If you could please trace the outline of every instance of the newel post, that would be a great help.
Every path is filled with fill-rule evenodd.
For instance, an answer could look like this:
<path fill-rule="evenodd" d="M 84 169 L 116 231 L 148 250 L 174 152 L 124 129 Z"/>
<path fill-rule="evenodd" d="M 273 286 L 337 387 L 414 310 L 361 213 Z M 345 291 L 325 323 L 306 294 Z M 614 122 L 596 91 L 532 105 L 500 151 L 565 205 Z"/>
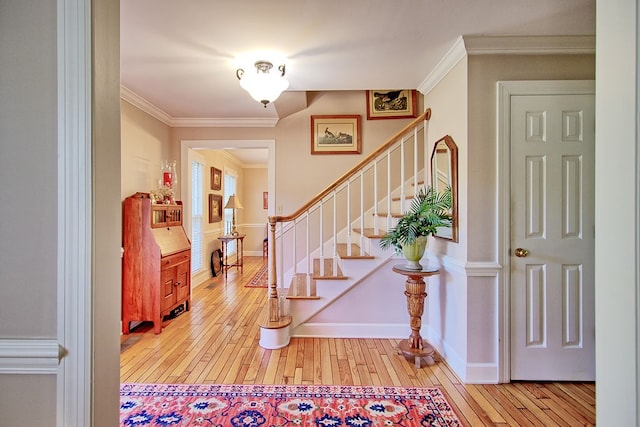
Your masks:
<path fill-rule="evenodd" d="M 289 329 L 291 322 L 291 316 L 287 315 L 282 315 L 280 308 L 277 287 L 276 260 L 276 229 L 277 217 L 269 217 L 270 231 L 268 241 L 269 267 L 269 281 L 267 305 L 263 313 L 260 317 L 258 323 L 261 329 L 259 343 L 261 347 L 268 349 L 276 349 L 284 347 L 288 345 L 290 340 Z"/>
<path fill-rule="evenodd" d="M 280 310 L 277 289 L 276 254 L 276 217 L 269 217 L 270 235 L 268 241 L 268 253 L 269 255 L 268 260 L 270 264 L 269 267 L 269 289 L 268 300 L 269 320 L 272 322 L 276 322 L 280 320 Z"/>

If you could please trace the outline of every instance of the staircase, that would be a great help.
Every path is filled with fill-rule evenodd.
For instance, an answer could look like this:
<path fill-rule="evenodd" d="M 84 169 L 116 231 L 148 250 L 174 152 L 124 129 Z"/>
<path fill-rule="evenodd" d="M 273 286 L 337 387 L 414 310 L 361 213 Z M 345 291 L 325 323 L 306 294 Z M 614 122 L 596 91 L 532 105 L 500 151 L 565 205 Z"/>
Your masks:
<path fill-rule="evenodd" d="M 261 328 L 260 345 L 265 348 L 280 348 L 287 345 L 290 337 L 302 333 L 309 328 L 307 322 L 378 271 L 394 255 L 392 250 L 382 251 L 379 247 L 379 239 L 392 227 L 402 215 L 420 186 L 430 181 L 428 175 L 428 121 L 432 112 L 428 110 L 398 132 L 371 154 L 291 215 L 269 217 L 269 280 L 268 301 L 258 322 Z"/>

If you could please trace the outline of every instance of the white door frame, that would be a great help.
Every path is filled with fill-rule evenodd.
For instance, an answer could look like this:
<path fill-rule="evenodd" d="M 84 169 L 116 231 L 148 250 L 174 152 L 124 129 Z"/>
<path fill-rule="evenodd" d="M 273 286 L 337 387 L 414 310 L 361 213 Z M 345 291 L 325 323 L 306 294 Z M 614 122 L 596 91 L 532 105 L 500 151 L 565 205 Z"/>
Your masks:
<path fill-rule="evenodd" d="M 510 292 L 510 257 L 509 252 L 511 240 L 510 189 L 511 176 L 510 171 L 510 136 L 511 128 L 510 124 L 511 96 L 526 95 L 556 95 L 595 94 L 595 81 L 591 80 L 569 81 L 501 81 L 497 82 L 497 187 L 498 195 L 497 218 L 498 224 L 497 259 L 502 268 L 498 276 L 498 332 L 499 336 L 498 361 L 498 382 L 510 382 L 510 301 L 511 297 Z"/>

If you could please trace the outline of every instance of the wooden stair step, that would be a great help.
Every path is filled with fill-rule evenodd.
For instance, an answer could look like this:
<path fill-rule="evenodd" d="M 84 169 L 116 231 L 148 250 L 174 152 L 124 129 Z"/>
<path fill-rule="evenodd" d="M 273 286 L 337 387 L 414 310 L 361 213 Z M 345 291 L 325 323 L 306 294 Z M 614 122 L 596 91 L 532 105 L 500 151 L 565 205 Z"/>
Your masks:
<path fill-rule="evenodd" d="M 291 280 L 287 297 L 287 299 L 319 299 L 320 297 L 316 295 L 316 283 L 313 277 L 308 277 L 308 275 L 304 273 L 295 273 Z"/>
<path fill-rule="evenodd" d="M 412 200 L 415 196 L 412 194 L 408 195 L 405 195 L 404 200 Z M 392 197 L 392 201 L 400 201 L 403 199 L 399 196 L 395 196 L 397 197 Z"/>
<path fill-rule="evenodd" d="M 354 228 L 353 231 L 357 233 L 361 234 L 368 238 L 381 238 L 386 235 L 386 231 L 379 228 L 377 233 L 376 233 L 374 228 L 363 228 L 365 229 L 358 228 Z"/>
<path fill-rule="evenodd" d="M 337 252 L 339 256 L 343 259 L 374 259 L 375 257 L 367 254 L 362 251 L 360 247 L 356 244 L 351 244 L 351 255 L 348 255 L 348 245 L 344 243 L 337 244 Z"/>
<path fill-rule="evenodd" d="M 323 262 L 324 268 L 324 274 L 321 276 L 320 269 L 321 264 L 319 259 L 313 259 L 313 279 L 334 280 L 346 280 L 348 277 L 344 276 L 339 266 L 335 262 L 335 273 L 334 270 L 334 258 L 324 258 Z"/>
<path fill-rule="evenodd" d="M 390 214 L 392 218 L 402 218 L 404 215 L 405 214 L 392 212 L 391 214 Z M 379 217 L 387 217 L 389 214 L 386 212 L 378 212 L 377 215 Z M 376 216 L 376 214 L 373 215 Z"/>

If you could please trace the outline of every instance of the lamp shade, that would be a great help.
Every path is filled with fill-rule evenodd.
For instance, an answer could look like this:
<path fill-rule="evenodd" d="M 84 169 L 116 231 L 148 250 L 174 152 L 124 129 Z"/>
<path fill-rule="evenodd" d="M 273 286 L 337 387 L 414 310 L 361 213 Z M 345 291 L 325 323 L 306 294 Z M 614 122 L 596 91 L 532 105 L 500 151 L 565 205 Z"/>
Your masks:
<path fill-rule="evenodd" d="M 224 209 L 239 209 L 243 208 L 242 204 L 240 202 L 238 197 L 234 194 L 229 197 L 229 198 L 225 206 L 224 205 Z"/>

